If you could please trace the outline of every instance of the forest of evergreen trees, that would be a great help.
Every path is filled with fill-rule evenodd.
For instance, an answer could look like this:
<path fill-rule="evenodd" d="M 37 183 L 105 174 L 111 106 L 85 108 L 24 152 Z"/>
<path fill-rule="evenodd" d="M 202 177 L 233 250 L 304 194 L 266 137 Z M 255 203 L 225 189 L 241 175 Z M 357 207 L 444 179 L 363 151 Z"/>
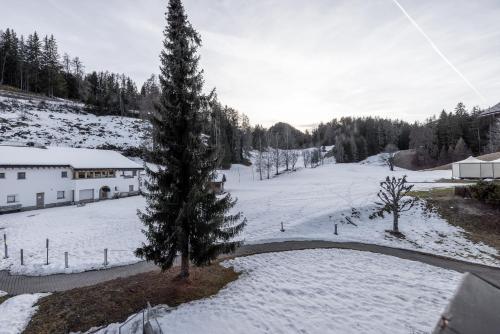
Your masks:
<path fill-rule="evenodd" d="M 338 162 L 355 162 L 384 151 L 390 145 L 401 150 L 412 148 L 417 151 L 416 165 L 426 167 L 444 164 L 461 159 L 471 154 L 476 155 L 500 150 L 500 134 L 493 118 L 478 117 L 482 110 L 474 106 L 470 111 L 460 102 L 453 112 L 442 111 L 439 117 L 429 118 L 426 122 L 410 124 L 404 121 L 370 117 L 345 117 L 320 124 L 309 133 L 300 131 L 285 123 L 278 123 L 268 129 L 259 125 L 251 126 L 247 116 L 230 107 L 223 105 L 213 92 L 204 98 L 204 131 L 219 150 L 219 165 L 227 167 L 232 163 L 247 163 L 248 153 L 252 148 L 261 151 L 277 148 L 284 150 L 335 145 L 335 156 Z M 101 115 L 117 115 L 139 117 L 147 119 L 154 114 L 161 95 L 161 90 L 158 77 L 153 74 L 138 91 L 135 81 L 123 74 L 117 74 L 106 71 L 86 73 L 82 61 L 77 57 L 71 57 L 66 53 L 60 56 L 56 39 L 52 35 L 41 37 L 35 32 L 25 38 L 9 28 L 0 32 L 0 86 L 11 86 L 22 91 L 69 99 L 86 103 L 89 111 Z"/>
<path fill-rule="evenodd" d="M 325 124 L 320 124 L 312 133 L 312 143 L 319 145 L 336 145 L 335 155 L 338 162 L 350 162 L 361 161 L 367 157 L 384 151 L 390 145 L 395 145 L 399 150 L 416 149 L 417 155 L 415 165 L 423 167 L 430 167 L 445 164 L 463 159 L 469 156 L 500 151 L 500 136 L 497 121 L 490 117 L 480 117 L 481 111 L 477 106 L 468 111 L 463 103 L 458 103 L 453 112 L 442 111 L 439 117 L 432 117 L 422 123 L 417 123 L 410 124 L 403 121 L 369 117 L 361 118 L 344 117 L 339 120 L 335 119 Z"/>
<path fill-rule="evenodd" d="M 22 91 L 33 93 L 43 94 L 49 97 L 57 97 L 70 99 L 86 103 L 97 114 L 114 114 L 127 115 L 137 110 L 140 96 L 133 80 L 122 74 L 109 73 L 108 71 L 85 73 L 83 64 L 79 57 L 71 57 L 65 52 L 61 58 L 56 40 L 53 35 L 41 37 L 35 32 L 27 36 L 19 35 L 12 29 L 8 28 L 4 31 L 0 31 L 0 86 L 4 85 L 14 87 Z"/>

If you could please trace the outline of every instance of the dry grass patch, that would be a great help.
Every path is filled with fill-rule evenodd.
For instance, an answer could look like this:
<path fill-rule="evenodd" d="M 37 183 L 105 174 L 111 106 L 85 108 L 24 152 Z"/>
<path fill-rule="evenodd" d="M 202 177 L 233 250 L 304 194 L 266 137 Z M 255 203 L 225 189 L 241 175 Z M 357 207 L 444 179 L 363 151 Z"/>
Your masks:
<path fill-rule="evenodd" d="M 473 199 L 467 199 L 454 195 L 454 188 L 447 188 L 445 189 L 434 189 L 427 191 L 415 191 L 410 194 L 423 199 L 428 203 L 428 209 L 436 212 L 451 224 L 462 228 L 467 232 L 466 235 L 471 241 L 484 243 L 495 248 L 500 252 L 500 209 Z"/>
<path fill-rule="evenodd" d="M 179 268 L 174 268 L 164 273 L 155 271 L 126 278 L 117 279 L 89 287 L 79 288 L 63 292 L 57 292 L 40 300 L 37 304 L 39 308 L 37 313 L 31 320 L 24 333 L 63 333 L 85 331 L 91 328 L 105 325 L 116 322 L 124 322 L 128 316 L 145 308 L 147 301 L 152 305 L 165 304 L 176 306 L 182 303 L 208 297 L 215 294 L 230 282 L 238 279 L 238 274 L 230 268 L 225 268 L 216 263 L 208 267 L 192 268 L 189 282 L 178 281 L 174 279 L 178 272 Z"/>

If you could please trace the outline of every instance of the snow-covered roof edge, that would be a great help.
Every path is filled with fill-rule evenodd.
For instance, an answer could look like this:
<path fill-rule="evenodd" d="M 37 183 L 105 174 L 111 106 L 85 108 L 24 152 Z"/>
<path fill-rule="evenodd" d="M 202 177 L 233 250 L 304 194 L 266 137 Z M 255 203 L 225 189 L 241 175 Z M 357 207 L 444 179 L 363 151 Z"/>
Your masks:
<path fill-rule="evenodd" d="M 77 169 L 128 169 L 137 170 L 144 168 L 135 162 L 127 158 L 118 152 L 109 150 L 103 150 L 79 148 L 59 147 L 52 147 L 42 148 L 40 147 L 0 146 L 0 166 L 7 167 L 14 167 L 23 166 L 27 167 L 44 166 L 68 166 Z"/>
<path fill-rule="evenodd" d="M 463 163 L 465 164 L 470 163 L 481 163 L 485 162 L 485 161 L 478 159 L 472 156 L 471 156 L 466 159 L 461 161 L 454 162 L 454 164 L 458 164 Z"/>

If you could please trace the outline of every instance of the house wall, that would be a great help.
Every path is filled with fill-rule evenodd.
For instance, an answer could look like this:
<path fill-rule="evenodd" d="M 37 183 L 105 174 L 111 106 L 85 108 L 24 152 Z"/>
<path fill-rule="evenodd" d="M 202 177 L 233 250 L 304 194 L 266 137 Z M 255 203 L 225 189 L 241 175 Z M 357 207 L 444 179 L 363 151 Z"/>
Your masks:
<path fill-rule="evenodd" d="M 117 171 L 114 178 L 79 179 L 75 180 L 75 200 L 76 202 L 80 201 L 80 190 L 90 189 L 94 189 L 94 200 L 99 200 L 100 191 L 102 187 L 107 186 L 110 188 L 109 198 L 112 198 L 116 196 L 127 196 L 137 194 L 139 193 L 139 172 L 137 172 L 137 176 L 133 177 L 131 172 L 125 172 L 126 177 L 122 176 L 122 171 Z M 134 191 L 131 193 L 129 193 L 129 188 L 130 184 L 134 186 Z"/>
<path fill-rule="evenodd" d="M 109 198 L 135 195 L 139 193 L 139 170 L 134 178 L 132 171 L 116 171 L 115 178 L 77 179 L 73 179 L 73 170 L 70 168 L 44 168 L 0 168 L 0 173 L 5 173 L 5 178 L 0 179 L 0 213 L 5 207 L 16 206 L 22 206 L 18 209 L 28 210 L 37 208 L 37 193 L 44 193 L 44 201 L 45 207 L 50 207 L 69 204 L 79 201 L 79 190 L 86 189 L 94 189 L 94 200 L 99 200 L 100 189 L 104 186 L 108 186 L 110 189 Z M 7 203 L 7 196 L 16 194 L 17 198 L 17 203 Z M 26 179 L 20 181 L 17 177 L 18 172 L 26 172 Z M 65 191 L 65 199 L 60 199 L 57 198 L 57 191 Z M 61 172 L 67 171 L 67 178 L 61 178 Z M 134 192 L 129 192 L 129 185 L 134 185 Z"/>
<path fill-rule="evenodd" d="M 36 207 L 36 193 L 44 193 L 44 199 L 45 205 L 61 205 L 73 201 L 71 195 L 74 188 L 74 181 L 72 178 L 72 172 L 70 168 L 4 168 L 0 168 L 0 173 L 5 173 L 5 178 L 0 180 L 0 207 L 21 204 L 23 208 Z M 17 203 L 7 203 L 7 195 L 17 195 Z M 18 172 L 26 172 L 26 179 L 20 181 L 17 177 Z M 65 199 L 57 199 L 57 191 L 65 191 Z M 61 178 L 61 172 L 67 171 L 67 178 Z"/>

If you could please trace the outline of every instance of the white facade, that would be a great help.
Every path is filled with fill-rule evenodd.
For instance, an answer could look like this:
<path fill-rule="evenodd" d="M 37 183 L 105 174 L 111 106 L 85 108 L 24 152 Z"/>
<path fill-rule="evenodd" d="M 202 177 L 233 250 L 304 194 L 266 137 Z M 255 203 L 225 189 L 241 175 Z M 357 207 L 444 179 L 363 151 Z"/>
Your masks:
<path fill-rule="evenodd" d="M 500 178 L 500 160 L 490 161 L 484 161 L 471 157 L 470 157 L 465 160 L 453 163 L 452 166 L 452 174 L 453 178 L 458 178 L 465 179 L 463 178 L 478 179 L 493 179 Z"/>
<path fill-rule="evenodd" d="M 141 166 L 115 152 L 111 151 L 107 154 L 103 151 L 96 150 L 96 162 L 92 162 L 92 151 L 85 149 L 84 155 L 86 160 L 80 166 L 78 160 L 70 162 L 78 166 L 73 166 L 69 163 L 61 165 L 64 160 L 63 151 L 57 150 L 57 164 L 51 160 L 52 149 L 18 147 L 16 154 L 21 154 L 22 164 L 16 164 L 16 157 L 3 155 L 2 151 L 4 147 L 0 146 L 0 213 L 16 210 L 26 210 L 50 207 L 82 202 L 116 198 L 139 194 L 140 188 L 140 176 Z M 44 154 L 39 150 L 46 150 L 47 155 L 42 162 L 28 159 L 33 150 L 37 150 L 35 156 Z M 81 149 L 69 149 L 71 154 L 75 155 Z M 102 160 L 103 155 L 109 167 Z M 7 150 L 12 153 L 12 146 Z"/>

